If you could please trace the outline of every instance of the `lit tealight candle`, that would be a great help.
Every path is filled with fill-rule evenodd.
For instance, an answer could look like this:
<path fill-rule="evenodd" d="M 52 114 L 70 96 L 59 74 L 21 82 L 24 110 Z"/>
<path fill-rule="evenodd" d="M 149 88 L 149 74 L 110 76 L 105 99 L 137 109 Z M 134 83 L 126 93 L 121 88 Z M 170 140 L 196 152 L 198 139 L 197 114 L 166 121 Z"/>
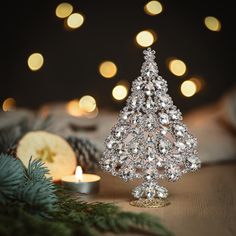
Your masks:
<path fill-rule="evenodd" d="M 62 185 L 67 189 L 72 191 L 74 192 L 85 193 L 83 194 L 97 193 L 99 190 L 99 183 L 101 178 L 97 175 L 93 174 L 83 174 L 82 169 L 80 166 L 77 166 L 76 170 L 75 175 L 64 176 L 61 180 Z"/>

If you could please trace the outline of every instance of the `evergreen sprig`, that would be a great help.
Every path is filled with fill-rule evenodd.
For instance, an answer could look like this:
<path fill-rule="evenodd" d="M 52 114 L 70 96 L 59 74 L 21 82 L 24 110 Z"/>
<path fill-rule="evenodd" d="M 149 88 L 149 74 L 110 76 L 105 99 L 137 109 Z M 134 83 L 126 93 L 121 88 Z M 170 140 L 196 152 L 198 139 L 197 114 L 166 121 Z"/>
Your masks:
<path fill-rule="evenodd" d="M 60 199 L 60 209 L 55 215 L 55 219 L 61 222 L 65 222 L 73 231 L 73 235 L 85 235 L 91 236 L 98 235 L 99 231 L 101 233 L 107 232 L 120 233 L 130 232 L 135 233 L 143 233 L 146 235 L 150 234 L 157 235 L 171 235 L 170 231 L 169 231 L 162 225 L 157 217 L 144 213 L 139 213 L 127 212 L 121 211 L 119 207 L 113 204 L 107 203 L 88 203 L 80 201 L 76 201 L 72 199 L 66 200 Z"/>
<path fill-rule="evenodd" d="M 15 194 L 18 189 L 19 185 L 24 181 L 24 170 L 20 161 L 13 157 L 7 154 L 0 154 L 0 204 L 5 204 L 15 198 Z"/>
<path fill-rule="evenodd" d="M 25 207 L 37 213 L 46 213 L 55 209 L 57 198 L 55 194 L 56 189 L 50 178 L 48 178 L 44 175 L 48 173 L 48 170 L 40 160 L 34 160 L 29 162 L 28 168 L 25 168 L 22 162 L 14 157 L 10 155 L 5 154 L 1 154 L 0 157 L 0 203 L 4 204 L 12 202 L 18 202 Z"/>
<path fill-rule="evenodd" d="M 160 222 L 158 218 L 144 213 L 122 212 L 119 207 L 113 204 L 105 203 L 88 203 L 76 200 L 69 197 L 64 190 L 61 190 L 52 183 L 51 178 L 46 177 L 48 170 L 40 160 L 34 160 L 29 162 L 28 168 L 25 168 L 21 161 L 10 155 L 4 154 L 0 154 L 0 235 L 7 236 L 13 235 L 17 236 L 38 235 L 72 236 L 76 235 L 85 236 L 91 236 L 100 235 L 105 232 L 122 233 L 129 232 L 134 234 L 138 232 L 147 235 L 161 235 L 166 236 L 171 234 Z"/>

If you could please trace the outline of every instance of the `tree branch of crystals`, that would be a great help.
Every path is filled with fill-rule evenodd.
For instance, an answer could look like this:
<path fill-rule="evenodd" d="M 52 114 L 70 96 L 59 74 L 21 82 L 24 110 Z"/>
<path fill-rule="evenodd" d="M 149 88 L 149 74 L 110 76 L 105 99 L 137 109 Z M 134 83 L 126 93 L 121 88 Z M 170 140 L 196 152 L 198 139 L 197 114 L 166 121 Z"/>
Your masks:
<path fill-rule="evenodd" d="M 138 199 L 143 197 L 151 199 L 154 198 L 166 198 L 168 195 L 168 190 L 157 183 L 158 179 L 166 179 L 170 181 L 178 181 L 183 174 L 194 171 L 200 168 L 201 164 L 200 160 L 197 155 L 197 140 L 188 130 L 186 125 L 182 121 L 182 115 L 180 111 L 173 103 L 172 99 L 168 94 L 167 82 L 160 76 L 157 65 L 155 61 L 155 51 L 148 48 L 144 53 L 144 62 L 141 69 L 141 76 L 132 82 L 131 95 L 128 97 L 126 105 L 120 113 L 117 124 L 112 128 L 111 133 L 105 141 L 105 147 L 104 154 L 100 162 L 100 164 L 103 169 L 112 173 L 112 175 L 121 177 L 125 182 L 137 178 L 143 179 L 143 183 L 135 188 L 133 192 L 134 197 Z"/>

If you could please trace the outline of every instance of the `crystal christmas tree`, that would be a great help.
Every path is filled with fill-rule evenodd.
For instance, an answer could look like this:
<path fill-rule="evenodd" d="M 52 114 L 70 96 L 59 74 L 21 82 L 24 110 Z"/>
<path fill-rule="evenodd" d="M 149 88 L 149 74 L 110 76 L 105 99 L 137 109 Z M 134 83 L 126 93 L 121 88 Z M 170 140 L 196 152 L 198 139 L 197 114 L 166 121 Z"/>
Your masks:
<path fill-rule="evenodd" d="M 162 179 L 166 179 L 170 181 L 178 181 L 183 174 L 195 171 L 200 168 L 201 162 L 197 155 L 197 140 L 188 131 L 187 127 L 182 121 L 182 117 L 181 113 L 173 103 L 172 99 L 167 93 L 167 83 L 158 73 L 158 68 L 155 60 L 155 51 L 148 48 L 144 53 L 144 62 L 141 69 L 141 76 L 134 80 L 131 89 L 132 93 L 127 100 L 127 104 L 120 113 L 117 124 L 112 129 L 111 133 L 105 141 L 105 147 L 104 154 L 100 162 L 102 169 L 110 172 L 115 176 L 117 175 L 125 181 L 127 181 L 139 178 L 143 180 L 142 184 L 133 189 L 133 195 L 137 200 L 142 198 L 151 200 L 156 199 L 165 199 L 168 195 L 168 191 L 165 187 L 158 185 L 158 180 Z"/>

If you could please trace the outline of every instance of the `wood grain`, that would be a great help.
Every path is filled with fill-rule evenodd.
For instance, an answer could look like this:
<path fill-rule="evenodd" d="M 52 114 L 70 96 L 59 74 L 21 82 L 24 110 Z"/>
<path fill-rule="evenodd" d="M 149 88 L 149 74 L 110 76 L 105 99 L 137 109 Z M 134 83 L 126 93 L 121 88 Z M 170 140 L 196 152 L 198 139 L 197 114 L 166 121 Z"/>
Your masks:
<path fill-rule="evenodd" d="M 138 181 L 134 181 L 127 183 L 125 183 L 117 177 L 114 177 L 109 174 L 100 172 L 98 174 L 102 177 L 100 193 L 94 196 L 82 196 L 83 199 L 91 201 L 113 202 L 116 203 L 125 210 L 137 212 L 147 212 L 158 216 L 161 220 L 169 229 L 173 231 L 176 236 L 203 236 L 207 235 L 222 236 L 231 236 L 236 235 L 236 163 L 227 164 L 204 167 L 197 173 L 185 175 L 178 183 L 170 183 L 164 182 L 163 185 L 169 188 L 171 205 L 160 209 L 140 208 L 134 207 L 129 205 L 129 201 L 132 199 L 131 192 L 132 188 L 138 184 Z"/>

